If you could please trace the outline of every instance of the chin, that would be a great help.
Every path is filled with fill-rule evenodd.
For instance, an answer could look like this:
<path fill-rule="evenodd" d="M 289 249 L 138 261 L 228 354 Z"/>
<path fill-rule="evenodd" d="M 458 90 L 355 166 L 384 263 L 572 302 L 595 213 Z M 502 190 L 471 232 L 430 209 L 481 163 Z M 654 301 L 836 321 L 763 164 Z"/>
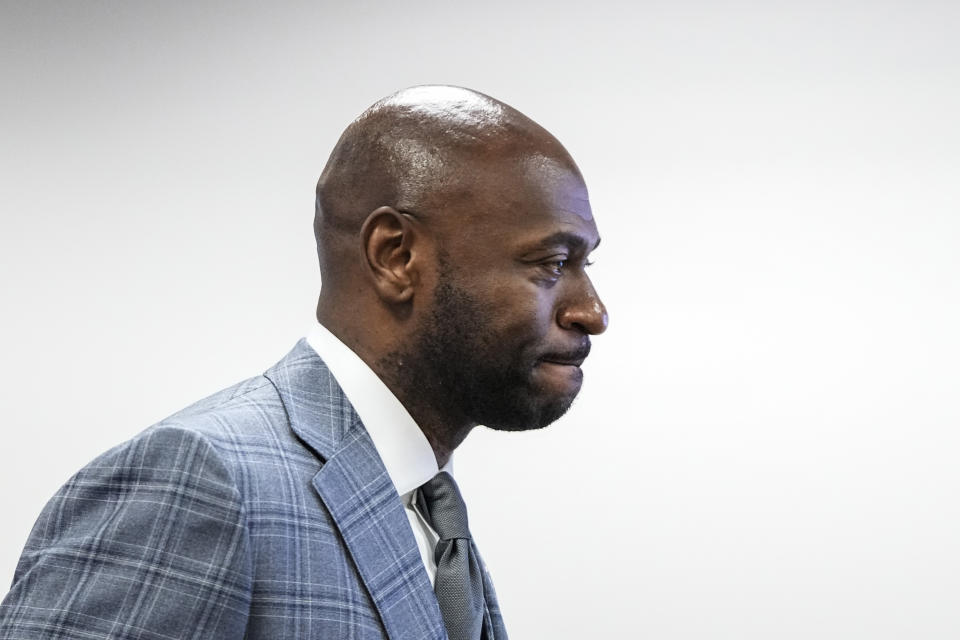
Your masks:
<path fill-rule="evenodd" d="M 538 402 L 527 402 L 524 407 L 512 407 L 513 411 L 500 411 L 498 416 L 480 423 L 493 430 L 511 432 L 528 431 L 540 429 L 547 427 L 565 414 L 572 405 L 575 395 Z"/>

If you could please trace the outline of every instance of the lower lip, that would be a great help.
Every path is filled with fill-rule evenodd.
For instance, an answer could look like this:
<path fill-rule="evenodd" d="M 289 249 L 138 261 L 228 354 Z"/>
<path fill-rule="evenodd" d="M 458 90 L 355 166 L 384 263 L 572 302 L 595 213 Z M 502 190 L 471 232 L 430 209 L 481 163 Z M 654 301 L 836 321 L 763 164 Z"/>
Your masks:
<path fill-rule="evenodd" d="M 563 387 L 567 387 L 575 390 L 579 388 L 582 382 L 583 373 L 580 367 L 576 365 L 559 363 L 547 361 L 542 361 L 537 365 L 543 375 L 553 382 L 553 386 Z"/>

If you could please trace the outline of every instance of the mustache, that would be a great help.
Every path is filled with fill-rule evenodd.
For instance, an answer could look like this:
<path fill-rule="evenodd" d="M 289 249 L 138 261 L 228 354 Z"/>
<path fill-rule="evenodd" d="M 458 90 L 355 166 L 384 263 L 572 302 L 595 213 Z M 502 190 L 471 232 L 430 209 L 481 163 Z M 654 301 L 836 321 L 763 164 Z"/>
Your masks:
<path fill-rule="evenodd" d="M 565 364 L 579 364 L 589 356 L 592 346 L 589 338 L 584 337 L 580 345 L 572 349 L 566 349 L 546 352 L 537 359 L 543 361 L 555 362 Z"/>

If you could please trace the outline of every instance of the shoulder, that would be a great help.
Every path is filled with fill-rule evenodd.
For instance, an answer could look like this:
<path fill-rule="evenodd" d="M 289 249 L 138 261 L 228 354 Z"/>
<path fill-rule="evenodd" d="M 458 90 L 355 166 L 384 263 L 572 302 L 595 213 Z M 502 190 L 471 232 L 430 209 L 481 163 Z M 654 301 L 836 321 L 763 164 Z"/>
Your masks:
<path fill-rule="evenodd" d="M 257 376 L 232 386 L 199 401 L 147 428 L 132 438 L 108 450 L 87 464 L 77 475 L 99 474 L 118 469 L 138 470 L 141 475 L 147 473 L 162 474 L 164 469 L 172 482 L 188 472 L 230 480 L 236 462 L 259 440 L 266 440 L 270 431 L 282 432 L 287 426 L 286 415 L 275 388 L 264 376 Z"/>
<path fill-rule="evenodd" d="M 246 509 L 230 467 L 210 439 L 197 430 L 158 425 L 99 456 L 74 475 L 45 506 L 26 543 L 10 592 L 0 607 L 0 637 L 38 637 L 161 637 L 186 637 L 194 632 L 209 638 L 238 637 L 243 632 L 250 593 L 250 564 Z M 215 618 L 196 606 L 197 602 L 209 603 L 210 610 L 220 612 Z M 164 594 L 159 605 L 149 594 Z"/>
<path fill-rule="evenodd" d="M 250 378 L 190 405 L 95 458 L 72 477 L 46 505 L 27 541 L 10 593 L 0 606 L 0 639 L 13 629 L 36 631 L 35 637 L 105 637 L 118 629 L 164 630 L 165 637 L 241 637 L 252 590 L 251 576 L 262 551 L 263 529 L 289 536 L 294 525 L 320 516 L 309 484 L 321 466 L 315 449 L 308 448 L 291 423 L 308 423 L 329 439 L 344 420 L 320 359 L 304 357 L 300 346 L 266 373 Z M 140 606 L 139 599 L 128 608 L 123 596 L 137 585 L 146 587 L 136 593 L 165 593 L 163 606 Z"/>
<path fill-rule="evenodd" d="M 203 438 L 228 458 L 244 457 L 264 448 L 289 449 L 292 442 L 301 450 L 304 440 L 321 457 L 334 450 L 359 420 L 344 394 L 324 363 L 305 340 L 301 340 L 287 355 L 263 374 L 241 382 L 201 400 L 159 422 L 144 433 L 159 429 L 181 429 Z"/>
<path fill-rule="evenodd" d="M 194 511 L 216 517 L 242 520 L 244 484 L 249 472 L 244 470 L 256 457 L 254 453 L 268 447 L 276 449 L 282 434 L 289 432 L 288 420 L 275 387 L 262 375 L 241 382 L 190 405 L 97 456 L 78 471 L 63 485 L 44 510 L 33 533 L 41 540 L 59 535 L 60 524 L 76 521 L 74 515 L 98 513 L 103 509 L 117 509 L 119 505 L 140 515 L 140 509 L 181 513 L 184 517 Z"/>
<path fill-rule="evenodd" d="M 261 429 L 268 424 L 288 422 L 285 408 L 275 387 L 267 377 L 260 375 L 241 382 L 198 401 L 162 420 L 147 430 L 169 428 L 194 432 L 216 442 L 235 434 Z"/>

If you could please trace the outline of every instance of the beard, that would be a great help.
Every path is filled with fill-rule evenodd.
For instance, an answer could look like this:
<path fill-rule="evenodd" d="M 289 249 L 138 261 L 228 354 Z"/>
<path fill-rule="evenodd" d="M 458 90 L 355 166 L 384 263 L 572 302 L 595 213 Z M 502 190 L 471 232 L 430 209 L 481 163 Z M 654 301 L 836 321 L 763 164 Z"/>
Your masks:
<path fill-rule="evenodd" d="M 409 349 L 389 356 L 384 364 L 392 364 L 399 384 L 406 388 L 408 398 L 416 398 L 416 402 L 440 409 L 444 415 L 464 417 L 472 423 L 503 431 L 519 431 L 543 428 L 562 416 L 572 404 L 577 391 L 564 394 L 550 391 L 536 382 L 534 371 L 543 354 L 543 348 L 536 339 L 498 333 L 484 323 L 484 306 L 456 283 L 450 269 L 443 261 L 434 295 L 432 312 L 419 329 Z"/>

